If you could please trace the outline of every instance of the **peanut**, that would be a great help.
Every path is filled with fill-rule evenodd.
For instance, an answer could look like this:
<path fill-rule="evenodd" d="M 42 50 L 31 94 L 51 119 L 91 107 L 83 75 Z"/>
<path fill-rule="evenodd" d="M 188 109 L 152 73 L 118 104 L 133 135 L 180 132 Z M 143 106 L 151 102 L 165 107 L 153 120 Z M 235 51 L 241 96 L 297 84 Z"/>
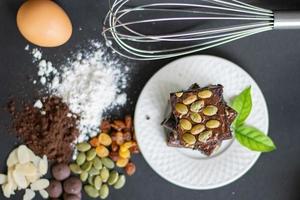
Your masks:
<path fill-rule="evenodd" d="M 111 149 L 113 152 L 117 152 L 119 148 L 119 146 L 114 140 L 111 145 Z"/>
<path fill-rule="evenodd" d="M 120 158 L 116 161 L 116 165 L 121 168 L 125 167 L 128 163 L 130 161 L 128 160 L 130 159 L 126 158 L 118 157 Z"/>
<path fill-rule="evenodd" d="M 129 142 L 125 142 L 125 143 L 121 145 L 121 147 L 129 149 L 129 148 L 133 146 L 133 142 L 131 141 L 127 141 Z"/>
<path fill-rule="evenodd" d="M 116 143 L 119 145 L 122 145 L 124 142 L 123 133 L 121 132 L 117 132 L 115 135 L 116 139 Z"/>
<path fill-rule="evenodd" d="M 125 125 L 128 130 L 132 129 L 133 124 L 132 119 L 133 118 L 129 115 L 128 115 L 126 116 L 125 117 Z"/>
<path fill-rule="evenodd" d="M 100 135 L 99 133 L 98 139 L 99 143 L 105 146 L 109 146 L 112 142 L 112 141 L 111 137 L 107 134 L 105 133 L 101 133 Z"/>
<path fill-rule="evenodd" d="M 100 146 L 96 147 L 96 152 L 99 157 L 103 158 L 108 156 L 109 154 L 109 150 L 104 146 L 102 145 L 98 145 Z"/>
<path fill-rule="evenodd" d="M 104 120 L 101 122 L 100 129 L 102 132 L 109 132 L 111 128 L 111 125 L 109 121 L 108 120 Z"/>
<path fill-rule="evenodd" d="M 126 173 L 128 173 L 126 174 L 130 176 L 134 174 L 136 170 L 136 167 L 134 163 L 130 162 L 126 165 L 125 170 Z"/>
<path fill-rule="evenodd" d="M 92 138 L 89 142 L 92 147 L 96 147 L 100 145 L 97 137 L 93 137 L 95 138 Z"/>
<path fill-rule="evenodd" d="M 119 156 L 123 158 L 130 158 L 130 153 L 129 149 L 120 148 L 119 152 Z"/>
<path fill-rule="evenodd" d="M 120 120 L 114 120 L 112 125 L 111 123 L 111 127 L 112 127 L 117 130 L 120 131 L 125 128 L 126 128 L 126 126 L 124 122 Z"/>
<path fill-rule="evenodd" d="M 110 151 L 109 156 L 115 163 L 119 158 L 119 156 L 118 152 L 111 152 Z"/>

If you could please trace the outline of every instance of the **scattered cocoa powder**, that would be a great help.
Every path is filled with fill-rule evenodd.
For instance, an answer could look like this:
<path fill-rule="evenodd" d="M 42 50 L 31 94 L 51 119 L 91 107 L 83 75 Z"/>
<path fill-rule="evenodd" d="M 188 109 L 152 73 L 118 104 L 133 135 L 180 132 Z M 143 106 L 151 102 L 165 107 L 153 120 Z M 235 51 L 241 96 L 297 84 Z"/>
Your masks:
<path fill-rule="evenodd" d="M 63 103 L 61 98 L 53 96 L 51 97 L 46 97 L 41 99 L 42 107 L 38 108 L 33 105 L 24 104 L 22 109 L 19 112 L 14 101 L 10 102 L 7 108 L 13 117 L 13 124 L 12 126 L 18 137 L 36 154 L 40 156 L 47 155 L 48 159 L 58 162 L 68 162 L 72 156 L 73 150 L 73 144 L 80 133 L 76 127 L 77 121 L 77 116 L 71 113 L 67 105 Z"/>

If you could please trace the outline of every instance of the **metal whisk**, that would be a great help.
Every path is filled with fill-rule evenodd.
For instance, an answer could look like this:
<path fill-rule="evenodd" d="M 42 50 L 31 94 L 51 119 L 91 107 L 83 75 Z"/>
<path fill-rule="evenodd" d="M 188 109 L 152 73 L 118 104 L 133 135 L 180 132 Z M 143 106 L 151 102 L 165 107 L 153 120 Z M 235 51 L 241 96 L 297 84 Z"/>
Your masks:
<path fill-rule="evenodd" d="M 118 53 L 128 58 L 140 60 L 154 60 L 168 58 L 192 53 L 203 50 L 223 44 L 258 33 L 276 29 L 300 29 L 300 12 L 292 11 L 273 11 L 261 8 L 235 0 L 228 1 L 218 0 L 198 0 L 199 3 L 194 4 L 190 3 L 164 3 L 158 2 L 143 4 L 141 0 L 115 0 L 111 5 L 104 22 L 103 34 L 108 46 Z"/>

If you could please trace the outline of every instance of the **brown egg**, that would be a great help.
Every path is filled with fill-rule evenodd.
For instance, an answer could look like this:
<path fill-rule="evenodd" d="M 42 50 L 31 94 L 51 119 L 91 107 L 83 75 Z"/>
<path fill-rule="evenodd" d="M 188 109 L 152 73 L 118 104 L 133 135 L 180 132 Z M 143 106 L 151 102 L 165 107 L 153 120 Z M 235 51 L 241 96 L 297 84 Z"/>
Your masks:
<path fill-rule="evenodd" d="M 72 32 L 72 26 L 71 22 L 69 18 L 63 9 L 51 0 L 27 0 L 19 9 L 17 15 L 17 25 L 22 35 L 29 41 L 39 46 L 46 47 L 55 47 L 63 44 L 68 41 L 71 36 Z"/>

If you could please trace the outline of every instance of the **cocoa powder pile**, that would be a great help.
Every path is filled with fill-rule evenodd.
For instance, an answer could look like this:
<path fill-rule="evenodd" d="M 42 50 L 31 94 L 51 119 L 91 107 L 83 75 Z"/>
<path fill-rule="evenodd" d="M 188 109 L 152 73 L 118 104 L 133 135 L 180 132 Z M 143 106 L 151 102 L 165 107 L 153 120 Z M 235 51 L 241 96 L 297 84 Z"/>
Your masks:
<path fill-rule="evenodd" d="M 20 111 L 17 110 L 15 102 L 10 102 L 8 108 L 13 117 L 13 128 L 19 138 L 36 154 L 40 156 L 47 155 L 48 159 L 58 162 L 68 162 L 72 156 L 74 143 L 79 134 L 77 127 L 76 129 L 77 120 L 77 116 L 71 113 L 67 105 L 63 103 L 61 98 L 53 96 L 51 97 L 46 97 L 41 100 L 39 108 L 38 106 L 25 104 Z"/>

